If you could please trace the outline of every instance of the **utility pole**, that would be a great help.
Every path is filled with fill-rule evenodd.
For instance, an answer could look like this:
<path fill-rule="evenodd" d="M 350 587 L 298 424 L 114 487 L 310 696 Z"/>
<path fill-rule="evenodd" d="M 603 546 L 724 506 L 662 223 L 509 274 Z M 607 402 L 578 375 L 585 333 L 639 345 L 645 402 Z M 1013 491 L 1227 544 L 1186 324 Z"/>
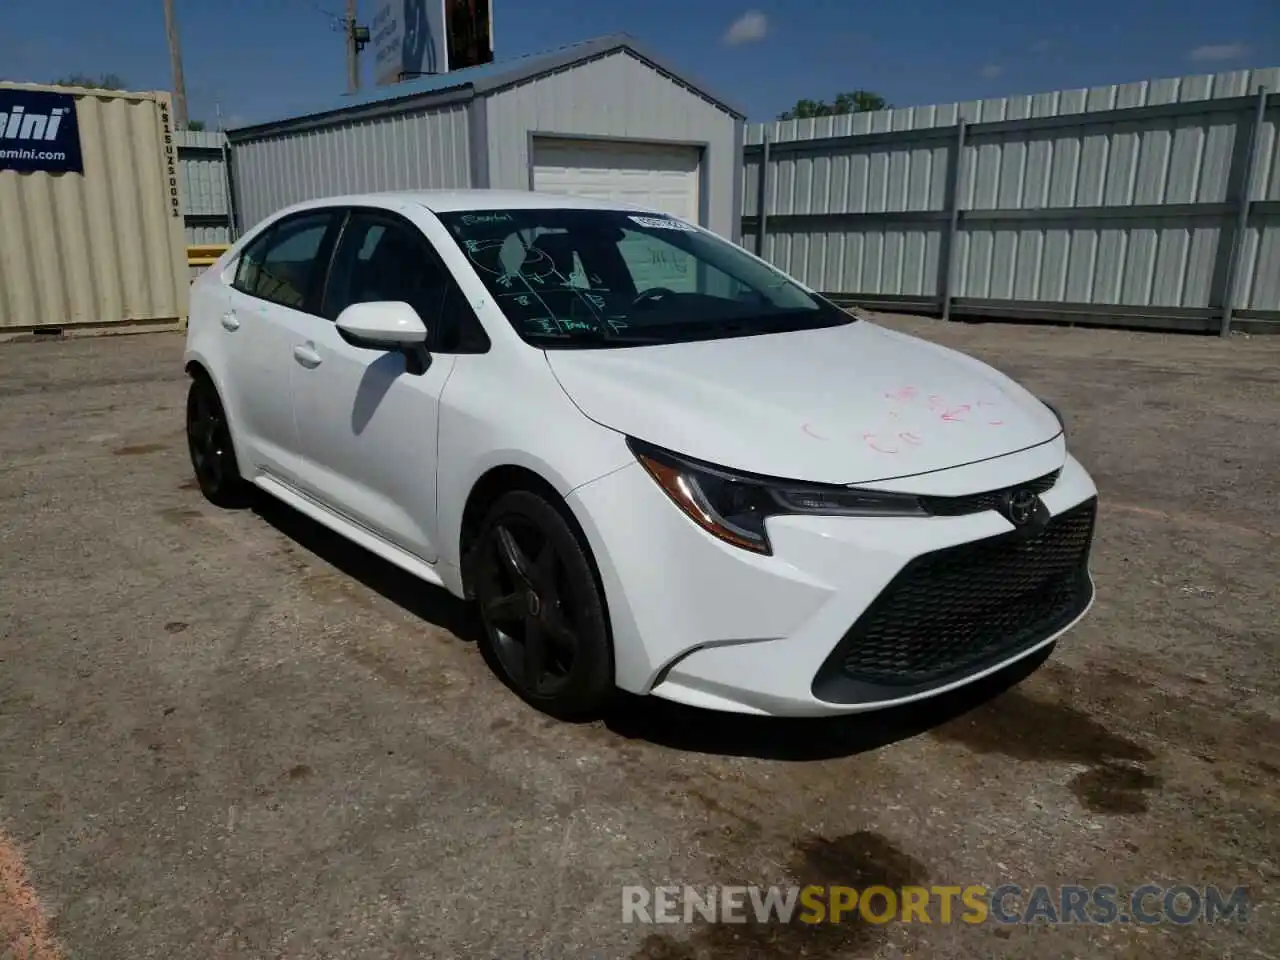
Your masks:
<path fill-rule="evenodd" d="M 174 91 L 174 108 L 175 128 L 186 129 L 188 122 L 188 111 L 182 60 L 174 7 L 174 0 L 163 0 L 167 38 L 170 56 Z M 349 0 L 353 5 L 355 0 Z"/>
<path fill-rule="evenodd" d="M 357 25 L 357 0 L 347 0 L 347 11 L 344 20 L 344 34 L 346 42 L 348 77 L 348 94 L 355 94 L 360 86 L 359 53 L 371 40 L 369 27 Z"/>
<path fill-rule="evenodd" d="M 347 12 L 345 20 L 345 32 L 348 79 L 348 94 L 355 94 L 359 88 L 359 76 L 358 53 L 356 41 L 357 0 L 347 0 Z"/>

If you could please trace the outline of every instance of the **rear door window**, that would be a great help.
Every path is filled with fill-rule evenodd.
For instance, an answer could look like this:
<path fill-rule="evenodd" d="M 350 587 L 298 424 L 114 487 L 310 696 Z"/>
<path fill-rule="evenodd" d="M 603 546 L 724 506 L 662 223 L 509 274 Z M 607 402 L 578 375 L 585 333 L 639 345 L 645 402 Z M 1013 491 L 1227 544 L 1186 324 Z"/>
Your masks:
<path fill-rule="evenodd" d="M 247 247 L 238 266 L 234 287 L 247 295 L 298 310 L 306 310 L 314 287 L 320 279 L 325 267 L 326 240 L 337 215 L 334 210 L 303 213 L 281 221 Z"/>

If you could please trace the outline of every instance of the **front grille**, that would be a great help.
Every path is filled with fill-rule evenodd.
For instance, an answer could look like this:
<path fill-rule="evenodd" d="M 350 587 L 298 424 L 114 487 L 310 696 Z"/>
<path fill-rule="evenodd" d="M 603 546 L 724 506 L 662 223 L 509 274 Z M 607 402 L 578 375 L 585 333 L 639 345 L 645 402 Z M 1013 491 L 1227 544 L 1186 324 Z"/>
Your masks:
<path fill-rule="evenodd" d="M 1017 532 L 941 550 L 912 560 L 891 582 L 840 641 L 824 669 L 861 683 L 899 687 L 927 685 L 964 675 L 1005 658 L 1063 628 L 1086 608 L 1092 592 L 1087 566 L 1096 513 L 1096 500 L 1090 500 L 1056 517 L 1034 536 Z M 821 671 L 814 690 L 824 681 Z"/>
<path fill-rule="evenodd" d="M 1012 491 L 1018 489 L 1029 489 L 1037 494 L 1042 494 L 1052 488 L 1057 481 L 1060 471 L 1056 471 L 1022 484 L 976 494 L 949 497 L 941 496 L 923 496 L 919 498 L 925 510 L 934 516 L 958 516 L 998 509 L 1005 497 Z"/>

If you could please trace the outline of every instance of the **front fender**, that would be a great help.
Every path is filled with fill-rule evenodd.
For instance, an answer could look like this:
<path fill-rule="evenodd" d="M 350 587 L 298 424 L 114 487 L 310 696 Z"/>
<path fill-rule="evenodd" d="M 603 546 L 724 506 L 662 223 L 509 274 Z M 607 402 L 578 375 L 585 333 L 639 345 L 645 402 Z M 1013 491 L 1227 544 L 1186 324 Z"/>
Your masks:
<path fill-rule="evenodd" d="M 576 488 L 635 461 L 621 434 L 591 421 L 577 410 L 552 376 L 539 352 L 515 375 L 502 363 L 486 362 L 486 355 L 461 356 L 441 398 L 437 467 L 437 530 L 440 560 L 456 569 L 459 565 L 463 515 L 468 498 L 475 485 L 488 471 L 505 466 L 519 467 L 538 475 L 565 499 Z M 519 397 L 511 396 L 512 383 L 520 384 Z"/>

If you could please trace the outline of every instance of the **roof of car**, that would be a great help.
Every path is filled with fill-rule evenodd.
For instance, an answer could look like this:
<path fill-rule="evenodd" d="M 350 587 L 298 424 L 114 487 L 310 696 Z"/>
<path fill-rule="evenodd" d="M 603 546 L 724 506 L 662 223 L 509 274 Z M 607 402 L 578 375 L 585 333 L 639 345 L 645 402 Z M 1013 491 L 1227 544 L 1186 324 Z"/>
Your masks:
<path fill-rule="evenodd" d="M 311 209 L 330 206 L 348 206 L 359 205 L 392 207 L 405 203 L 416 203 L 434 212 L 459 212 L 510 209 L 542 209 L 557 208 L 618 210 L 651 210 L 641 205 L 611 200 L 600 200 L 569 195 L 542 193 L 531 191 L 480 189 L 460 190 L 413 190 L 376 192 L 327 197 L 296 204 L 290 210 Z"/>

